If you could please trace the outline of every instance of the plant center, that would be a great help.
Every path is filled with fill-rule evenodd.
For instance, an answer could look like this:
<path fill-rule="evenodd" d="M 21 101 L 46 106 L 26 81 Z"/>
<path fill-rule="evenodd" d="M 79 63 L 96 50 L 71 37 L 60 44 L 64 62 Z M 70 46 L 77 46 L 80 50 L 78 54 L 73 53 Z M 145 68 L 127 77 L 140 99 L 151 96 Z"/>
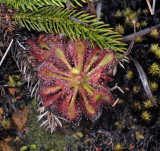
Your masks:
<path fill-rule="evenodd" d="M 73 85 L 80 85 L 85 82 L 86 79 L 82 73 L 80 73 L 80 71 L 76 68 L 72 68 L 71 71 L 72 75 Z"/>

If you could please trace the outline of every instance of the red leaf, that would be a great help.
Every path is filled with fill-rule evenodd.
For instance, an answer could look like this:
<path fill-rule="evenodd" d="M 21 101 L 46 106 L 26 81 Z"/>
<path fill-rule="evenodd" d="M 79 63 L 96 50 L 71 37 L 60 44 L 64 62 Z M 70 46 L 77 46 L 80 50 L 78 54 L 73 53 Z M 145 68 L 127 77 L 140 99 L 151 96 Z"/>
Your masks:
<path fill-rule="evenodd" d="M 47 58 L 48 58 L 51 52 L 50 50 L 42 50 L 40 46 L 38 46 L 33 40 L 29 40 L 26 42 L 30 45 L 31 49 L 31 54 L 35 56 L 38 62 L 41 62 Z"/>
<path fill-rule="evenodd" d="M 96 114 L 96 110 L 95 106 L 92 106 L 94 105 L 90 103 L 89 100 L 86 95 L 84 88 L 81 87 L 80 90 L 82 97 L 81 102 L 83 105 L 83 110 L 84 108 L 86 112 L 89 116 L 94 117 Z"/>
<path fill-rule="evenodd" d="M 43 87 L 41 91 L 41 95 L 44 97 L 48 95 L 53 94 L 60 90 L 61 88 L 61 86 L 59 85 L 56 85 L 52 86 L 47 86 Z"/>
<path fill-rule="evenodd" d="M 65 99 L 60 103 L 59 108 L 59 112 L 61 113 L 68 118 L 68 120 L 72 121 L 72 120 L 77 118 L 80 114 L 80 110 L 78 106 L 78 103 L 77 105 L 75 101 L 72 105 L 71 102 L 71 100 L 73 96 L 71 95 L 73 94 L 69 94 L 66 98 L 67 99 Z"/>
<path fill-rule="evenodd" d="M 43 102 L 44 106 L 48 106 L 46 107 L 50 106 L 55 103 L 58 103 L 58 99 L 62 96 L 62 94 L 60 91 L 59 93 L 48 97 L 45 97 Z"/>

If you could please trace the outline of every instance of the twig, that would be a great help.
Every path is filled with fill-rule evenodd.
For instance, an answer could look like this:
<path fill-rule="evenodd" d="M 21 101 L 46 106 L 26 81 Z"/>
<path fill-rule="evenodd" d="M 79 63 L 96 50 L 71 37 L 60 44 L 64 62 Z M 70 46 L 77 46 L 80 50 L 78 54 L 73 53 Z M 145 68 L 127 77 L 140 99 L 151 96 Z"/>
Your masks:
<path fill-rule="evenodd" d="M 88 24 L 83 22 L 81 19 L 77 19 L 71 16 L 69 18 L 74 21 L 76 22 L 80 22 L 79 23 L 88 27 L 93 28 L 92 26 Z"/>
<path fill-rule="evenodd" d="M 124 91 L 119 87 L 117 83 L 116 83 L 114 87 L 110 89 L 112 91 L 116 89 L 117 89 L 122 93 L 124 93 Z"/>
<path fill-rule="evenodd" d="M 71 1 L 67 0 L 66 4 L 68 11 L 70 8 L 70 2 Z"/>
<path fill-rule="evenodd" d="M 16 38 L 16 40 L 18 44 L 22 49 L 27 50 L 27 48 L 25 48 Z"/>
<path fill-rule="evenodd" d="M 96 10 L 97 18 L 100 18 L 102 7 L 102 0 L 100 0 L 97 5 Z"/>
<path fill-rule="evenodd" d="M 150 11 L 151 15 L 155 15 L 154 14 L 152 10 L 151 5 L 149 1 L 150 0 L 146 0 L 148 6 Z"/>
<path fill-rule="evenodd" d="M 7 54 L 10 49 L 11 45 L 12 47 L 13 40 L 14 39 L 12 39 L 5 53 L 0 62 L 0 66 L 1 66 Z"/>
<path fill-rule="evenodd" d="M 129 53 L 131 51 L 134 44 L 134 39 L 135 41 L 136 36 L 134 36 L 133 35 L 132 40 L 126 52 L 120 57 L 118 59 L 115 63 L 113 63 L 112 67 L 116 66 L 116 65 L 122 61 L 122 59 L 124 59 Z"/>
<path fill-rule="evenodd" d="M 118 97 L 117 99 L 112 106 L 112 107 L 116 107 L 114 106 L 118 103 L 119 99 Z"/>
<path fill-rule="evenodd" d="M 91 12 L 89 13 L 96 15 L 96 10 L 94 4 L 94 2 L 92 2 L 88 0 L 87 0 L 88 6 L 86 10 L 85 11 L 86 14 L 89 10 Z"/>
<path fill-rule="evenodd" d="M 160 23 L 156 25 L 145 29 L 140 31 L 136 33 L 135 33 L 122 37 L 124 39 L 121 41 L 126 42 L 133 40 L 132 39 L 138 36 L 142 36 L 147 34 L 153 30 L 157 28 L 160 28 Z"/>
<path fill-rule="evenodd" d="M 155 10 L 155 6 L 156 0 L 153 0 L 153 4 L 152 9 L 154 15 Z"/>

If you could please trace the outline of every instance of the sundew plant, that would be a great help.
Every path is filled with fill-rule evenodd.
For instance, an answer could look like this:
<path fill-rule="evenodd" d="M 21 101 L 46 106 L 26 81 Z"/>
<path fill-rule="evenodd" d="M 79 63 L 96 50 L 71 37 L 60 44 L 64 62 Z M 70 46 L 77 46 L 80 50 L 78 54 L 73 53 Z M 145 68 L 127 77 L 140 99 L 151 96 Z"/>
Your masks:
<path fill-rule="evenodd" d="M 39 77 L 41 81 L 42 87 L 40 93 L 44 106 L 50 107 L 55 111 L 57 111 L 66 118 L 71 121 L 74 119 L 79 118 L 79 116 L 83 114 L 92 120 L 94 120 L 98 118 L 101 112 L 101 108 L 112 102 L 113 98 L 110 92 L 110 88 L 104 82 L 113 80 L 108 76 L 108 72 L 113 63 L 116 59 L 115 55 L 111 50 L 107 49 L 102 50 L 97 48 L 91 48 L 87 42 L 79 41 L 69 41 L 65 44 L 59 36 L 54 36 L 50 34 L 43 34 L 38 38 L 38 42 L 33 41 L 32 39 L 28 40 L 28 44 L 30 45 L 32 55 L 36 58 L 38 63 L 39 63 L 37 68 Z"/>

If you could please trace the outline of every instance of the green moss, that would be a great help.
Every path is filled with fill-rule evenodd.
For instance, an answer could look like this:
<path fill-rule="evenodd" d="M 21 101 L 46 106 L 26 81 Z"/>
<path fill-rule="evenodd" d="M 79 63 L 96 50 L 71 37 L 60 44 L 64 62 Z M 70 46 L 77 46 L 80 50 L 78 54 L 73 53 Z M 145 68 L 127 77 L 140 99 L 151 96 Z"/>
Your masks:
<path fill-rule="evenodd" d="M 18 80 L 17 85 L 22 86 L 23 84 L 20 80 L 19 82 Z"/>
<path fill-rule="evenodd" d="M 77 139 L 79 139 L 83 137 L 83 133 L 81 132 L 77 132 L 72 135 L 72 136 Z"/>
<path fill-rule="evenodd" d="M 138 88 L 136 87 L 138 86 L 134 86 L 133 89 L 133 93 L 135 94 L 139 92 Z"/>
<path fill-rule="evenodd" d="M 156 52 L 155 50 L 155 55 L 159 60 L 160 58 L 160 48 L 158 48 Z"/>
<path fill-rule="evenodd" d="M 43 127 L 40 127 L 40 124 L 42 124 L 38 122 L 37 117 L 39 114 L 37 111 L 38 105 L 35 99 L 32 99 L 32 100 L 29 106 L 30 106 L 30 110 L 31 110 L 28 117 L 27 127 L 29 131 L 28 132 L 25 138 L 24 143 L 27 146 L 32 150 L 41 151 L 41 148 L 45 148 L 48 151 L 54 150 L 57 151 L 63 151 L 66 146 L 70 145 L 72 149 L 72 150 L 76 150 L 77 146 L 81 144 L 80 140 L 76 140 L 73 135 L 68 134 L 63 128 L 63 130 L 57 129 L 57 131 L 51 134 L 49 130 L 46 131 Z M 81 139 L 82 134 L 78 132 L 77 133 L 75 132 Z"/>
<path fill-rule="evenodd" d="M 11 87 L 15 87 L 16 86 L 16 82 L 14 80 L 13 76 L 9 76 L 8 86 Z"/>
<path fill-rule="evenodd" d="M 25 151 L 29 148 L 26 146 L 22 146 L 20 149 L 20 151 Z"/>
<path fill-rule="evenodd" d="M 21 86 L 24 84 L 20 81 L 19 80 L 21 77 L 21 75 L 10 75 L 8 79 L 9 81 L 8 82 L 8 86 L 13 87 L 17 86 Z"/>
<path fill-rule="evenodd" d="M 136 43 L 141 43 L 143 39 L 142 37 L 138 36 L 137 36 L 135 40 Z"/>
<path fill-rule="evenodd" d="M 157 39 L 159 35 L 159 31 L 158 33 L 157 29 L 155 29 L 151 31 L 150 36 L 153 38 Z"/>
<path fill-rule="evenodd" d="M 31 144 L 33 145 L 30 145 L 30 149 L 33 151 L 38 149 L 37 148 L 35 144 Z"/>
<path fill-rule="evenodd" d="M 38 107 L 37 104 L 37 102 L 35 98 L 34 97 L 31 101 L 31 104 L 33 108 Z"/>
<path fill-rule="evenodd" d="M 153 54 L 154 53 L 159 49 L 159 45 L 157 44 L 151 44 L 151 46 L 150 50 Z"/>
<path fill-rule="evenodd" d="M 119 124 L 118 120 L 117 122 L 114 123 L 115 126 L 118 126 Z"/>
<path fill-rule="evenodd" d="M 134 105 L 135 112 L 136 111 L 140 111 L 141 110 L 141 106 L 139 102 L 136 102 Z"/>
<path fill-rule="evenodd" d="M 152 106 L 153 108 L 153 105 L 151 101 L 149 100 L 148 100 L 144 102 L 144 107 L 147 109 L 151 108 Z"/>
<path fill-rule="evenodd" d="M 152 76 L 158 75 L 160 70 L 159 65 L 158 64 L 154 62 L 151 66 L 150 64 L 149 73 L 153 75 Z"/>
<path fill-rule="evenodd" d="M 146 27 L 147 26 L 147 22 L 146 21 L 142 21 L 141 24 L 142 27 Z"/>
<path fill-rule="evenodd" d="M 147 111 L 143 111 L 141 115 L 142 120 L 146 121 L 150 121 L 151 117 L 150 113 Z"/>
<path fill-rule="evenodd" d="M 124 147 L 122 146 L 124 145 L 119 143 L 115 145 L 113 149 L 113 151 L 122 151 Z"/>
<path fill-rule="evenodd" d="M 116 18 L 121 18 L 122 16 L 122 12 L 119 10 L 118 9 L 115 15 Z"/>
<path fill-rule="evenodd" d="M 123 13 L 124 16 L 127 17 L 132 13 L 132 10 L 130 8 L 126 8 L 126 9 Z"/>
<path fill-rule="evenodd" d="M 126 78 L 129 80 L 131 80 L 133 77 L 133 71 L 132 70 L 128 70 L 126 74 Z"/>
<path fill-rule="evenodd" d="M 115 31 L 119 33 L 117 34 L 123 35 L 124 33 L 124 29 L 122 25 L 118 24 L 115 28 Z"/>
<path fill-rule="evenodd" d="M 154 91 L 152 92 L 157 91 L 158 87 L 158 83 L 156 82 L 149 82 L 150 87 L 151 91 Z"/>
<path fill-rule="evenodd" d="M 6 119 L 1 122 L 1 126 L 3 130 L 9 130 L 11 127 L 11 121 L 7 119 Z"/>
<path fill-rule="evenodd" d="M 132 22 L 135 21 L 135 23 L 138 19 L 137 13 L 132 13 L 128 15 L 125 20 L 126 25 L 130 27 L 133 27 L 134 23 Z"/>

